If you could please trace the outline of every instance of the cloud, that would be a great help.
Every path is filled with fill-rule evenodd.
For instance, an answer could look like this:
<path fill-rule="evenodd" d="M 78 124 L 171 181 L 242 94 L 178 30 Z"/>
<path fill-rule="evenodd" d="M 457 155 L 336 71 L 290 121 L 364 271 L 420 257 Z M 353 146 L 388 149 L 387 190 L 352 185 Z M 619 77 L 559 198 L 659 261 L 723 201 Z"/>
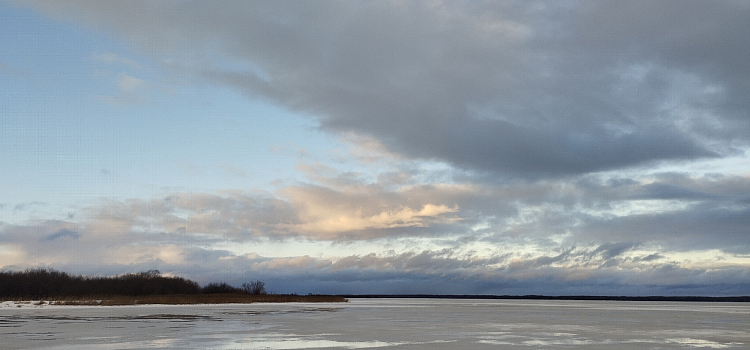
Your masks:
<path fill-rule="evenodd" d="M 233 165 L 226 163 L 220 165 L 221 170 L 226 174 L 232 176 L 243 178 L 247 178 L 248 177 L 246 172 L 242 169 Z"/>
<path fill-rule="evenodd" d="M 362 188 L 357 186 L 342 188 L 333 188 L 314 185 L 288 187 L 282 190 L 279 197 L 235 191 L 228 191 L 221 194 L 199 193 L 174 193 L 161 199 L 117 201 L 107 201 L 84 210 L 87 218 L 86 225 L 92 232 L 106 232 L 110 235 L 122 235 L 132 232 L 158 232 L 198 234 L 233 240 L 240 242 L 265 237 L 277 239 L 299 236 L 314 240 L 366 240 L 384 237 L 420 233 L 409 230 L 416 229 L 425 232 L 436 227 L 459 223 L 462 219 L 456 215 L 460 208 L 449 198 L 455 189 L 433 190 L 434 195 L 420 194 L 421 190 L 413 189 L 404 192 L 392 191 L 374 186 Z M 406 196 L 414 196 L 410 201 Z"/>
<path fill-rule="evenodd" d="M 581 233 L 600 239 L 619 237 L 627 237 L 638 240 L 659 242 L 674 249 L 689 250 L 699 247 L 706 249 L 717 248 L 727 251 L 744 252 L 750 249 L 746 229 L 750 223 L 750 211 L 747 207 L 737 208 L 716 208 L 713 203 L 697 206 L 684 210 L 654 214 L 644 214 L 600 220 L 592 220 L 582 228 Z"/>
<path fill-rule="evenodd" d="M 449 224 L 462 219 L 452 214 L 458 212 L 458 207 L 451 203 L 437 203 L 417 200 L 410 203 L 404 197 L 405 193 L 392 192 L 376 187 L 371 188 L 354 186 L 339 190 L 317 186 L 299 186 L 284 189 L 282 193 L 297 211 L 297 220 L 289 225 L 282 225 L 286 230 L 322 239 L 368 239 L 397 234 L 407 228 L 428 228 L 442 224 Z"/>
<path fill-rule="evenodd" d="M 611 191 L 592 190 L 593 182 L 566 190 L 575 200 L 559 196 L 564 185 L 551 183 L 476 189 L 464 186 L 405 186 L 397 190 L 386 190 L 387 186 L 352 186 L 340 181 L 340 187 L 323 188 L 318 185 L 289 187 L 280 198 L 235 191 L 220 193 L 176 193 L 152 200 L 105 201 L 80 211 L 75 221 L 50 220 L 0 226 L 0 260 L 7 269 L 43 265 L 79 273 L 120 273 L 154 269 L 197 279 L 202 283 L 222 280 L 239 283 L 261 278 L 278 292 L 395 293 L 424 293 L 440 289 L 441 293 L 542 294 L 695 294 L 722 295 L 746 293 L 748 286 L 740 282 L 747 275 L 747 259 L 741 257 L 750 251 L 741 229 L 747 226 L 745 211 L 718 207 L 712 212 L 690 206 L 654 214 L 654 220 L 645 220 L 638 214 L 581 214 L 586 208 L 598 208 L 596 195 L 638 201 L 650 195 L 659 198 L 660 192 L 637 191 L 650 185 L 639 181 L 603 181 L 597 183 Z M 707 179 L 661 176 L 660 181 L 689 188 L 689 193 L 709 192 L 691 197 L 708 205 L 734 200 L 730 189 L 742 188 L 748 181 L 736 178 Z M 324 249 L 317 255 L 291 254 L 275 256 L 260 254 L 267 243 L 279 240 L 283 243 L 298 239 L 344 245 L 336 250 Z M 501 200 L 525 205 L 518 210 L 496 211 L 486 204 Z M 252 249 L 244 253 L 229 252 L 220 247 L 245 243 Z M 325 226 L 327 220 L 343 217 L 353 220 L 350 226 Z M 388 212 L 389 203 L 451 203 L 458 204 L 429 204 L 406 206 Z M 712 221 L 702 217 L 689 220 L 696 212 L 717 217 Z M 554 239 L 560 224 L 568 233 Z M 363 247 L 371 253 L 346 253 Z M 324 208 L 311 213 L 313 202 Z M 681 234 L 667 231 L 670 226 L 674 231 L 691 230 Z M 678 224 L 671 216 L 688 221 Z M 564 208 L 578 208 L 571 213 Z"/>
<path fill-rule="evenodd" d="M 138 89 L 143 87 L 145 83 L 143 80 L 127 75 L 121 75 L 118 83 L 118 87 L 121 92 L 127 93 L 131 93 Z"/>
<path fill-rule="evenodd" d="M 121 64 L 133 69 L 140 70 L 144 68 L 139 64 L 132 60 L 110 52 L 104 53 L 95 53 L 91 55 L 91 59 L 95 61 L 100 62 L 111 64 Z"/>
<path fill-rule="evenodd" d="M 111 96 L 99 96 L 100 99 L 112 105 L 139 104 L 149 100 L 148 95 L 149 85 L 147 81 L 132 76 L 121 72 L 115 83 L 118 92 Z"/>
<path fill-rule="evenodd" d="M 23 211 L 33 206 L 46 206 L 47 204 L 46 202 L 34 201 L 33 202 L 19 203 L 15 205 L 14 204 L 13 210 L 16 211 Z"/>
<path fill-rule="evenodd" d="M 443 205 L 426 204 L 419 211 L 406 207 L 402 207 L 392 210 L 386 210 L 371 216 L 362 216 L 361 211 L 340 210 L 344 208 L 332 209 L 334 211 L 322 210 L 318 207 L 314 208 L 307 206 L 302 218 L 312 218 L 302 225 L 297 225 L 292 229 L 307 232 L 314 232 L 323 234 L 374 229 L 388 229 L 408 227 L 428 227 L 428 221 L 444 214 L 455 212 L 458 208 L 450 208 Z M 460 220 L 460 218 L 453 218 L 449 220 Z"/>
<path fill-rule="evenodd" d="M 48 241 L 52 241 L 66 237 L 72 239 L 78 239 L 80 235 L 77 231 L 73 230 L 65 229 L 60 229 L 54 233 L 43 238 L 45 239 L 42 240 Z"/>
<path fill-rule="evenodd" d="M 581 199 L 589 208 L 579 211 L 576 239 L 582 241 L 589 239 L 609 241 L 624 237 L 641 242 L 657 242 L 676 250 L 689 250 L 699 247 L 706 249 L 714 248 L 739 252 L 748 249 L 747 235 L 742 233 L 748 224 L 748 205 L 746 193 L 750 188 L 749 178 L 741 176 L 714 176 L 694 177 L 678 174 L 658 174 L 655 178 L 635 182 L 609 181 L 597 184 L 584 181 L 580 183 Z"/>
<path fill-rule="evenodd" d="M 316 120 L 323 131 L 339 136 L 350 148 L 330 162 L 300 162 L 296 169 L 306 180 L 268 192 L 220 189 L 194 193 L 172 193 L 162 197 L 103 201 L 81 210 L 65 221 L 37 219 L 0 227 L 0 262 L 9 265 L 53 264 L 85 271 L 85 263 L 107 261 L 100 269 L 125 272 L 137 268 L 173 271 L 202 279 L 260 277 L 280 286 L 278 292 L 297 292 L 302 285 L 314 291 L 424 292 L 518 294 L 748 294 L 750 183 L 744 154 L 750 147 L 749 26 L 750 6 L 737 1 L 531 2 L 235 2 L 218 5 L 208 2 L 30 2 L 26 3 L 52 17 L 93 27 L 125 41 L 164 73 L 227 87 Z M 140 76 L 123 73 L 117 77 L 112 103 L 144 102 L 152 83 Z M 101 62 L 134 67 L 123 57 L 105 53 L 92 57 Z M 225 173 L 245 177 L 243 171 L 231 165 L 220 165 Z"/>
<path fill-rule="evenodd" d="M 591 254 L 601 254 L 603 259 L 611 259 L 621 255 L 627 251 L 637 247 L 640 244 L 631 242 L 619 242 L 617 243 L 606 243 L 601 245 L 594 250 Z"/>
<path fill-rule="evenodd" d="M 131 232 L 197 235 L 207 238 L 244 242 L 262 239 L 284 240 L 300 238 L 314 241 L 337 242 L 371 242 L 383 239 L 418 238 L 448 239 L 468 243 L 518 244 L 552 248 L 564 243 L 571 246 L 596 244 L 602 246 L 598 253 L 613 257 L 630 248 L 646 243 L 683 251 L 697 248 L 749 253 L 750 249 L 744 230 L 748 223 L 750 179 L 739 176 L 714 176 L 694 177 L 685 175 L 661 174 L 635 179 L 595 176 L 572 183 L 565 180 L 506 184 L 421 183 L 420 174 L 405 172 L 397 176 L 377 177 L 368 182 L 369 175 L 342 177 L 334 171 L 329 178 L 316 171 L 311 177 L 315 182 L 284 187 L 273 193 L 226 191 L 215 193 L 173 193 L 162 198 L 107 201 L 82 210 L 82 221 L 91 232 L 106 232 L 110 235 L 125 235 Z"/>
<path fill-rule="evenodd" d="M 163 55 L 175 69 L 242 90 L 253 98 L 265 99 L 319 119 L 324 130 L 374 138 L 391 151 L 409 157 L 443 161 L 463 169 L 524 178 L 550 178 L 641 166 L 655 162 L 720 157 L 748 143 L 747 65 L 746 24 L 750 8 L 733 1 L 691 2 L 564 4 L 553 2 L 468 3 L 424 2 L 401 4 L 390 2 L 362 3 L 319 2 L 302 5 L 283 2 L 232 3 L 217 7 L 207 3 L 118 3 L 114 6 L 72 2 L 33 4 L 53 16 L 70 18 L 115 33 L 142 50 Z M 211 55 L 216 53 L 249 69 L 229 68 Z"/>

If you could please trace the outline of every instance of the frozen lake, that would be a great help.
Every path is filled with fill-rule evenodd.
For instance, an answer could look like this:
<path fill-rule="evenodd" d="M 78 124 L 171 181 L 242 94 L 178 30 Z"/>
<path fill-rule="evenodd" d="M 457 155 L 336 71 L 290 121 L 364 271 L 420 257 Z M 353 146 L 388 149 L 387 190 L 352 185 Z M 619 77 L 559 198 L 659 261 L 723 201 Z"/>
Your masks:
<path fill-rule="evenodd" d="M 0 349 L 56 349 L 60 350 L 117 349 L 360 349 L 369 348 L 392 349 L 750 349 L 750 303 L 697 303 L 675 302 L 497 300 L 367 299 L 352 299 L 349 303 L 158 306 L 126 306 L 106 307 L 90 306 L 0 307 Z"/>

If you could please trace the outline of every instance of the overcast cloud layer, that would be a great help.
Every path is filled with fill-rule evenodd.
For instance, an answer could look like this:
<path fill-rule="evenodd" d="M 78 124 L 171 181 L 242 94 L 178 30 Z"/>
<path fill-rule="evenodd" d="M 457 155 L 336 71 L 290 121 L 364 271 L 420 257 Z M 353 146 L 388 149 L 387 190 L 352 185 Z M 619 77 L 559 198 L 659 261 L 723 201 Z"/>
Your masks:
<path fill-rule="evenodd" d="M 54 19 L 96 30 L 124 43 L 181 84 L 205 84 L 239 90 L 251 100 L 269 102 L 317 122 L 321 130 L 352 146 L 344 157 L 360 170 L 345 171 L 319 162 L 301 161 L 296 169 L 307 180 L 273 189 L 218 188 L 210 192 L 171 193 L 164 197 L 104 200 L 83 206 L 67 219 L 36 218 L 23 223 L 0 223 L 0 267 L 17 268 L 42 265 L 84 273 L 103 274 L 155 268 L 207 282 L 218 276 L 235 283 L 259 276 L 278 292 L 387 293 L 750 295 L 750 103 L 750 3 L 743 1 L 531 1 L 485 2 L 293 1 L 241 2 L 145 1 L 141 2 L 33 1 L 19 3 Z M 121 79 L 122 92 L 137 91 L 142 81 Z M 136 64 L 113 54 L 99 59 Z"/>

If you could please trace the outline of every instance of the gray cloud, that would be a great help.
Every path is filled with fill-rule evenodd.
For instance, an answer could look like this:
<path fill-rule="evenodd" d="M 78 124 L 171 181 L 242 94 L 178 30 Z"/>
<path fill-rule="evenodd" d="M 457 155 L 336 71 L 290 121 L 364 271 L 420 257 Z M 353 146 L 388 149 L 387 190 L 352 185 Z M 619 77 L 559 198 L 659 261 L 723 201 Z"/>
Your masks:
<path fill-rule="evenodd" d="M 716 207 L 711 203 L 683 210 L 654 214 L 645 214 L 607 219 L 592 219 L 581 229 L 580 238 L 587 236 L 593 239 L 601 240 L 625 238 L 663 243 L 673 249 L 684 250 L 707 249 L 720 249 L 731 252 L 744 253 L 750 250 L 750 234 L 747 229 L 750 224 L 750 209 L 746 206 L 742 208 L 726 208 Z"/>
<path fill-rule="evenodd" d="M 33 202 L 23 203 L 19 203 L 17 204 L 13 207 L 14 211 L 22 211 L 26 210 L 30 207 L 35 206 L 44 206 L 48 204 L 44 202 L 35 201 Z"/>
<path fill-rule="evenodd" d="M 77 231 L 68 229 L 60 229 L 54 233 L 43 238 L 43 240 L 48 241 L 53 241 L 62 238 L 78 239 L 80 235 Z"/>
<path fill-rule="evenodd" d="M 619 256 L 625 252 L 634 248 L 638 246 L 638 243 L 628 242 L 619 242 L 617 243 L 606 243 L 601 245 L 594 250 L 591 254 L 601 254 L 603 259 L 611 259 L 615 257 Z"/>
<path fill-rule="evenodd" d="M 747 65 L 749 7 L 739 2 L 630 2 L 560 3 L 554 2 L 462 3 L 319 2 L 304 4 L 276 1 L 224 4 L 168 2 L 118 2 L 102 5 L 75 2 L 34 4 L 50 14 L 77 20 L 112 31 L 149 52 L 160 52 L 174 64 L 171 68 L 189 71 L 216 83 L 238 87 L 254 98 L 266 99 L 317 118 L 325 130 L 373 136 L 391 149 L 409 157 L 441 160 L 465 169 L 532 178 L 577 174 L 629 167 L 664 160 L 681 160 L 720 156 L 748 142 Z M 236 61 L 245 69 L 227 68 L 211 58 L 214 52 Z"/>
<path fill-rule="evenodd" d="M 575 29 L 576 41 L 587 47 L 610 57 L 625 55 L 648 62 L 655 62 L 665 67 L 671 67 L 687 74 L 693 74 L 706 83 L 705 87 L 712 85 L 725 90 L 726 94 L 720 97 L 727 100 L 714 106 L 720 108 L 719 112 L 730 121 L 734 118 L 747 119 L 748 104 L 746 98 L 742 97 L 747 95 L 750 64 L 741 58 L 750 54 L 750 49 L 747 44 L 750 31 L 745 24 L 750 8 L 746 3 L 731 1 L 708 3 L 697 1 L 684 2 L 670 1 L 655 3 L 644 1 L 634 1 L 626 4 L 613 2 L 602 4 L 586 4 L 584 11 L 577 12 L 572 23 Z M 690 103 L 707 107 L 715 101 L 697 100 Z M 724 131 L 736 136 L 747 130 Z M 719 131 L 713 127 L 708 132 Z M 708 125 L 695 125 L 703 128 Z"/>

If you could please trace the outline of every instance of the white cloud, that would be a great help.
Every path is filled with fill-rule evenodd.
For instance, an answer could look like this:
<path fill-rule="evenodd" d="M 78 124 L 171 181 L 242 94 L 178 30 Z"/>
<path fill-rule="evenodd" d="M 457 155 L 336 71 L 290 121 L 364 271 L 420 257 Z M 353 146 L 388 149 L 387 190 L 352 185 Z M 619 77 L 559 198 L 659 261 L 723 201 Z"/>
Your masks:
<path fill-rule="evenodd" d="M 100 100 L 110 104 L 118 106 L 132 104 L 141 104 L 149 101 L 150 99 L 149 94 L 151 89 L 147 81 L 124 73 L 121 73 L 115 82 L 117 91 L 112 95 L 108 96 L 98 96 Z"/>
<path fill-rule="evenodd" d="M 444 222 L 448 223 L 461 220 L 457 217 L 447 217 L 443 214 L 454 213 L 458 211 L 457 207 L 452 208 L 442 205 L 425 204 L 419 211 L 408 207 L 401 207 L 393 209 L 386 209 L 373 215 L 365 215 L 359 209 L 339 206 L 333 207 L 314 201 L 302 204 L 301 212 L 299 217 L 304 223 L 281 226 L 293 232 L 297 232 L 324 239 L 334 239 L 338 236 L 354 232 L 375 229 L 391 229 L 409 227 L 428 227 L 432 224 Z"/>
<path fill-rule="evenodd" d="M 117 84 L 120 92 L 125 93 L 132 93 L 139 89 L 143 88 L 145 85 L 145 81 L 125 74 L 124 74 L 119 77 L 119 80 Z"/>
<path fill-rule="evenodd" d="M 124 65 L 132 69 L 141 70 L 144 68 L 139 64 L 132 60 L 110 52 L 103 53 L 93 53 L 90 58 L 95 61 L 110 64 L 119 64 Z"/>

